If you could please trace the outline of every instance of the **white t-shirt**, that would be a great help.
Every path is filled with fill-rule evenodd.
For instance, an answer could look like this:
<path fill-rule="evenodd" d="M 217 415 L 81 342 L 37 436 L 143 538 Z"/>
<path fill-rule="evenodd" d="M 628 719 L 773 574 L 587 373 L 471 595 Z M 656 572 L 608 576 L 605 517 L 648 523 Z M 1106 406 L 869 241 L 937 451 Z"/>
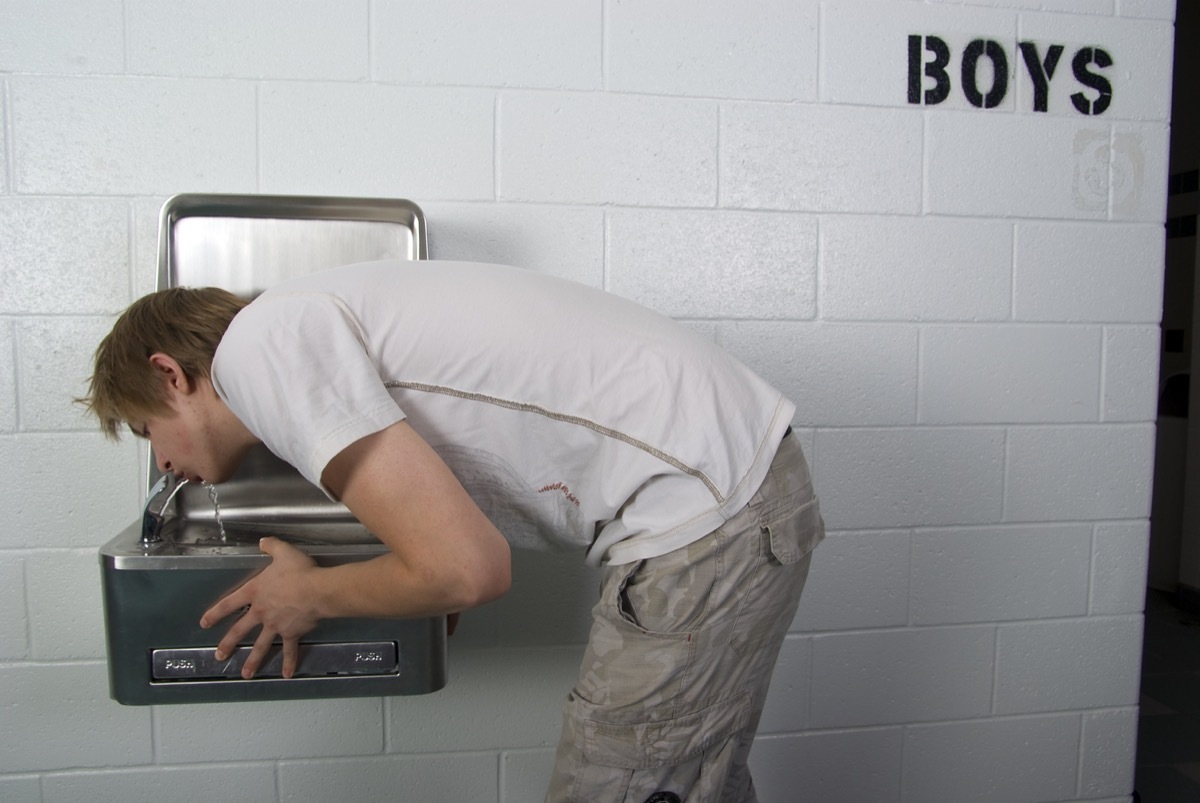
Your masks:
<path fill-rule="evenodd" d="M 695 331 L 622 298 L 578 284 L 510 267 L 458 262 L 388 261 L 352 265 L 288 280 L 266 291 L 235 317 L 220 344 L 212 366 L 213 386 L 242 422 L 274 452 L 316 485 L 330 460 L 354 441 L 404 419 L 434 448 L 497 528 L 517 547 L 563 546 L 586 550 L 589 564 L 621 563 L 665 554 L 713 531 L 748 502 L 763 478 L 796 408 L 775 389 Z"/>

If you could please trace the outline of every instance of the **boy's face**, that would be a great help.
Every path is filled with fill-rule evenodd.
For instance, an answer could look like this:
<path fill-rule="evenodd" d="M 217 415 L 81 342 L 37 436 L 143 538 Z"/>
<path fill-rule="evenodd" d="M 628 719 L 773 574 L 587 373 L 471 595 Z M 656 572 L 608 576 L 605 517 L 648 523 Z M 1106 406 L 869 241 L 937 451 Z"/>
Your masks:
<path fill-rule="evenodd" d="M 195 425 L 186 412 L 172 410 L 167 414 L 147 418 L 140 422 L 130 422 L 130 428 L 135 434 L 148 440 L 153 450 L 158 469 L 165 474 L 170 474 L 196 482 L 219 482 L 224 479 L 217 468 L 215 460 L 203 443 L 198 444 L 199 434 Z"/>
<path fill-rule="evenodd" d="M 166 393 L 167 408 L 163 413 L 128 423 L 133 433 L 150 441 L 159 471 L 198 482 L 219 483 L 230 478 L 237 469 L 254 439 L 228 409 L 207 380 L 186 377 L 170 357 L 166 357 L 159 366 Z M 152 362 L 161 355 L 151 357 Z"/>

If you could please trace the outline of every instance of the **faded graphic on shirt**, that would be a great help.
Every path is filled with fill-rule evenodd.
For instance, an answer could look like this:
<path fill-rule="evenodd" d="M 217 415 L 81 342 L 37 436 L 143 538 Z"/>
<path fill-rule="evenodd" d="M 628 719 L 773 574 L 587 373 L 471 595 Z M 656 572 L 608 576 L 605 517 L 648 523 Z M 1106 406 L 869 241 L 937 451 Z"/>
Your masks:
<path fill-rule="evenodd" d="M 485 450 L 455 445 L 435 445 L 434 449 L 451 470 L 477 505 L 514 547 L 530 549 L 561 549 L 563 535 L 581 537 L 583 523 L 579 500 L 567 484 L 556 480 L 535 487 L 525 480 L 513 466 L 500 457 Z M 582 543 L 585 547 L 592 539 L 589 534 Z"/>

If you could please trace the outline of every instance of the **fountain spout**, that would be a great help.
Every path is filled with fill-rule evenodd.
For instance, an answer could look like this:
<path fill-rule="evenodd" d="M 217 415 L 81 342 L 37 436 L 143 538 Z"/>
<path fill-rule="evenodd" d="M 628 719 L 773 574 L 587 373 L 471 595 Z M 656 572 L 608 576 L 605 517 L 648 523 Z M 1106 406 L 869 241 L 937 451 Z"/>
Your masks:
<path fill-rule="evenodd" d="M 161 533 L 163 526 L 167 507 L 178 492 L 188 483 L 188 479 L 181 479 L 177 481 L 173 475 L 168 474 L 161 476 L 149 492 L 142 520 L 141 545 L 145 546 L 162 542 Z M 162 497 L 162 503 L 157 505 L 157 513 L 154 509 L 156 501 Z"/>

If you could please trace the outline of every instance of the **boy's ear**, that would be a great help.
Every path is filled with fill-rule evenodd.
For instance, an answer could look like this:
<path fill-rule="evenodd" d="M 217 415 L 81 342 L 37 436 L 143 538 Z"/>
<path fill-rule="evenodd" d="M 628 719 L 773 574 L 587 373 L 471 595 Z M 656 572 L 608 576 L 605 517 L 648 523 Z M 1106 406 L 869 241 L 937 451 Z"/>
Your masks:
<path fill-rule="evenodd" d="M 157 351 L 148 358 L 157 375 L 166 386 L 167 393 L 178 392 L 186 394 L 191 392 L 193 385 L 192 381 L 176 360 L 167 354 Z"/>

